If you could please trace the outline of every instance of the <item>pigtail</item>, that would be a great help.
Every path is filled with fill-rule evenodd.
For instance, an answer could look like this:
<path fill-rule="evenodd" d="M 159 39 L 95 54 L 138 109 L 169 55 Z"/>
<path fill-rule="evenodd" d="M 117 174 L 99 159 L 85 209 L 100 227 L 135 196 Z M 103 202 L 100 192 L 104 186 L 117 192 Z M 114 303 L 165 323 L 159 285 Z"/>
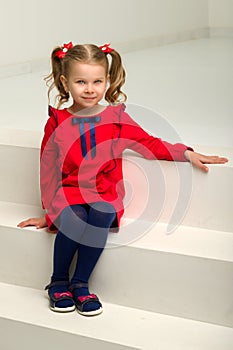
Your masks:
<path fill-rule="evenodd" d="M 107 54 L 111 55 L 112 60 L 109 72 L 110 78 L 110 85 L 107 91 L 106 92 L 105 97 L 106 101 L 112 104 L 121 102 L 125 102 L 127 98 L 126 94 L 122 91 L 121 90 L 122 85 L 126 82 L 125 81 L 126 74 L 122 64 L 121 56 L 119 54 L 116 50 L 113 50 Z M 123 100 L 120 98 L 123 97 Z"/>
<path fill-rule="evenodd" d="M 69 92 L 66 92 L 64 87 L 60 79 L 60 75 L 64 74 L 63 70 L 63 59 L 58 57 L 57 55 L 56 55 L 58 51 L 62 51 L 60 47 L 56 47 L 53 51 L 51 55 L 51 59 L 52 71 L 45 79 L 47 86 L 49 86 L 48 93 L 48 98 L 50 102 L 50 99 L 51 91 L 56 87 L 59 93 L 56 97 L 58 101 L 58 109 L 64 103 L 68 101 L 69 97 Z"/>

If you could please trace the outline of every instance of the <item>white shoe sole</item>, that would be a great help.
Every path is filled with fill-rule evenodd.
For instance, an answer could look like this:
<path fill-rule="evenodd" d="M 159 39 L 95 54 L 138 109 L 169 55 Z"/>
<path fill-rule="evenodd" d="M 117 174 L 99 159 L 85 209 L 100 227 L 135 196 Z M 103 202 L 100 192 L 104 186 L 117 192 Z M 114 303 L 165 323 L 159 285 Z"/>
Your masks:
<path fill-rule="evenodd" d="M 53 312 L 65 313 L 74 311 L 76 307 L 75 308 L 75 304 L 74 306 L 68 307 L 63 308 L 53 307 L 50 306 L 50 310 L 55 311 Z"/>
<path fill-rule="evenodd" d="M 88 311 L 84 312 L 86 311 L 80 312 L 82 311 L 77 310 L 79 314 L 80 314 L 84 316 L 95 316 L 101 314 L 103 312 L 103 308 L 102 307 L 96 310 L 90 311 Z"/>

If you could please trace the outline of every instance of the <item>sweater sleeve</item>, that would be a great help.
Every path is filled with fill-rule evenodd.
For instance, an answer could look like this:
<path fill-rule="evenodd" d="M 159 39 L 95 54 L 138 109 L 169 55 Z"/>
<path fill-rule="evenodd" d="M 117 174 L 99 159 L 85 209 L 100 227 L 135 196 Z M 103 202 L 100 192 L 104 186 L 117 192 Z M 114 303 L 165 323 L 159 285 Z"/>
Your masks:
<path fill-rule="evenodd" d="M 54 139 L 55 130 L 57 125 L 56 116 L 52 113 L 50 107 L 49 114 L 50 112 L 50 117 L 47 122 L 44 129 L 44 135 L 41 146 L 40 161 L 40 185 L 42 205 L 45 210 L 49 208 L 54 197 L 58 186 L 58 174 L 57 170 L 56 165 L 58 155 L 58 151 Z"/>
<path fill-rule="evenodd" d="M 186 162 L 187 160 L 184 154 L 185 150 L 189 150 L 193 151 L 193 149 L 181 143 L 172 144 L 161 139 L 150 135 L 126 113 L 124 111 L 124 105 L 122 105 L 122 110 L 120 116 L 120 138 L 123 145 L 123 149 L 129 148 L 136 152 L 140 154 L 147 159 L 167 160 L 172 161 L 177 161 Z"/>

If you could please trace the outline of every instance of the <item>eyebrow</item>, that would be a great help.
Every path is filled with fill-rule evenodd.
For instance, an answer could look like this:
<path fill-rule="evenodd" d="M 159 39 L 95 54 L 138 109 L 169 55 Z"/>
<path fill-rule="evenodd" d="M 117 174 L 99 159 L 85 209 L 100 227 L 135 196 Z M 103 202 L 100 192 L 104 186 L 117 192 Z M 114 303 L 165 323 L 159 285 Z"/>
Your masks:
<path fill-rule="evenodd" d="M 75 76 L 74 79 L 86 80 L 85 79 L 87 78 L 85 77 L 79 76 Z M 93 80 L 104 79 L 105 79 L 105 76 L 98 76 L 94 78 L 93 79 Z"/>

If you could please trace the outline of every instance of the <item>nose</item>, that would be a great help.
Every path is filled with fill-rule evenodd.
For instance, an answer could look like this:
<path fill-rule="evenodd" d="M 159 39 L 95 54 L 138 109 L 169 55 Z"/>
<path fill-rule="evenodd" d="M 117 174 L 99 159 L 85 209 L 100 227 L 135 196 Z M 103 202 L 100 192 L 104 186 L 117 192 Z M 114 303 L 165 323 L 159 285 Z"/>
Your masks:
<path fill-rule="evenodd" d="M 93 87 L 92 83 L 88 83 L 86 86 L 86 87 L 85 91 L 89 93 L 92 93 L 93 91 Z"/>

